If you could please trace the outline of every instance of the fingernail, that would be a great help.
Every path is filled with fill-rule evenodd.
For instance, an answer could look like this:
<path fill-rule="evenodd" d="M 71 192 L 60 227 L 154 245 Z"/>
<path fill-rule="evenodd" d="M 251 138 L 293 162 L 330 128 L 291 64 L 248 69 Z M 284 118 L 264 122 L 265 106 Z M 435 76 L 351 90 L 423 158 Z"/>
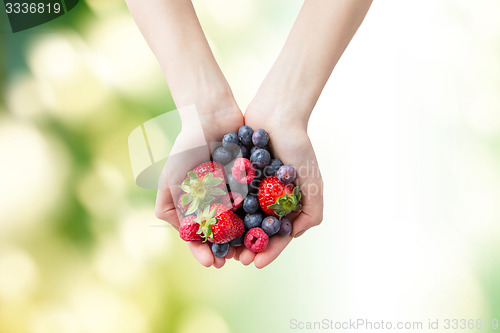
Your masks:
<path fill-rule="evenodd" d="M 297 238 L 304 234 L 305 231 L 302 231 L 298 233 L 293 237 L 296 238 Z"/>

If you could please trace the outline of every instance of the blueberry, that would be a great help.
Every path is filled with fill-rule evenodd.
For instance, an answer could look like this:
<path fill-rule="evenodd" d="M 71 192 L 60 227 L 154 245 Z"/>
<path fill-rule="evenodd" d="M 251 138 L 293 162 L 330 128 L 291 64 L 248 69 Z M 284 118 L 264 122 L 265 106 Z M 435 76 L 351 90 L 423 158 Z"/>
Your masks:
<path fill-rule="evenodd" d="M 280 159 L 272 159 L 270 163 L 267 167 L 264 168 L 264 173 L 266 177 L 274 176 L 278 170 L 283 164 Z"/>
<path fill-rule="evenodd" d="M 277 172 L 277 176 L 280 181 L 286 184 L 294 181 L 296 177 L 296 172 L 295 168 L 289 165 L 282 165 Z"/>
<path fill-rule="evenodd" d="M 270 151 L 269 147 L 267 144 L 265 147 L 261 147 L 253 146 L 250 150 L 250 155 L 257 150 L 262 149 L 264 149 L 268 151 L 269 153 Z"/>
<path fill-rule="evenodd" d="M 259 185 L 260 181 L 255 179 L 250 183 L 248 185 L 248 194 L 253 196 L 257 195 L 259 187 Z"/>
<path fill-rule="evenodd" d="M 259 207 L 259 202 L 257 197 L 253 196 L 247 196 L 244 201 L 243 204 L 243 208 L 247 213 L 251 214 L 256 213 Z"/>
<path fill-rule="evenodd" d="M 248 184 L 248 193 L 251 195 L 256 195 L 258 191 L 260 182 L 264 177 L 264 173 L 261 169 L 257 169 L 254 171 L 256 171 L 254 179 L 251 183 Z"/>
<path fill-rule="evenodd" d="M 256 179 L 260 182 L 261 180 L 265 178 L 265 175 L 263 170 L 261 169 L 256 169 L 256 171 L 254 179 Z"/>
<path fill-rule="evenodd" d="M 261 169 L 268 165 L 269 165 L 271 158 L 270 153 L 265 149 L 259 149 L 252 153 L 250 159 L 250 160 L 257 168 L 261 168 Z"/>
<path fill-rule="evenodd" d="M 276 217 L 272 216 L 268 216 L 262 220 L 262 229 L 270 236 L 274 235 L 275 234 L 279 231 L 280 227 L 280 222 Z"/>
<path fill-rule="evenodd" d="M 251 148 L 250 152 L 250 156 L 256 151 L 261 148 L 255 146 Z"/>
<path fill-rule="evenodd" d="M 282 216 L 280 224 L 280 228 L 278 232 L 278 235 L 283 236 L 287 236 L 291 234 L 292 229 L 292 225 L 291 221 L 287 218 Z"/>
<path fill-rule="evenodd" d="M 233 192 L 238 193 L 244 198 L 248 195 L 249 189 L 248 184 L 243 184 L 236 181 L 231 173 L 227 173 L 227 183 L 229 188 L 229 192 Z"/>
<path fill-rule="evenodd" d="M 240 192 L 247 192 L 245 184 L 238 183 L 234 178 L 234 176 L 229 172 L 226 173 L 227 180 L 227 184 L 229 185 L 230 192 L 237 192 L 241 194 L 243 194 Z"/>
<path fill-rule="evenodd" d="M 252 141 L 255 146 L 263 148 L 264 147 L 268 144 L 269 140 L 269 136 L 267 132 L 266 131 L 262 129 L 259 129 L 255 131 L 252 136 Z"/>
<path fill-rule="evenodd" d="M 224 165 L 228 164 L 232 159 L 233 158 L 232 153 L 228 150 L 222 147 L 218 147 L 213 153 L 213 161 L 221 164 Z"/>
<path fill-rule="evenodd" d="M 250 155 L 250 151 L 249 148 L 241 144 L 240 143 L 238 149 L 233 150 L 233 158 L 241 157 L 246 158 L 248 159 Z"/>
<path fill-rule="evenodd" d="M 214 243 L 212 245 L 212 251 L 215 256 L 218 257 L 222 258 L 223 257 L 229 252 L 229 247 L 230 247 L 229 243 L 220 244 Z"/>
<path fill-rule="evenodd" d="M 260 226 L 262 222 L 262 215 L 259 213 L 256 213 L 252 214 L 247 214 L 244 219 L 244 224 L 246 229 L 251 229 L 255 227 L 260 227 Z"/>
<path fill-rule="evenodd" d="M 228 150 L 233 150 L 237 148 L 238 146 L 238 136 L 234 133 L 230 132 L 225 135 L 222 140 L 223 147 L 227 149 Z"/>
<path fill-rule="evenodd" d="M 226 172 L 227 184 L 231 187 L 229 188 L 235 187 L 239 184 L 234 178 L 234 177 L 231 172 Z"/>
<path fill-rule="evenodd" d="M 252 136 L 254 132 L 252 128 L 246 125 L 242 126 L 241 126 L 238 131 L 238 136 L 241 143 L 246 146 L 251 146 L 252 144 Z"/>
<path fill-rule="evenodd" d="M 245 234 L 243 234 L 234 239 L 229 242 L 230 245 L 235 247 L 243 245 L 244 243 Z"/>

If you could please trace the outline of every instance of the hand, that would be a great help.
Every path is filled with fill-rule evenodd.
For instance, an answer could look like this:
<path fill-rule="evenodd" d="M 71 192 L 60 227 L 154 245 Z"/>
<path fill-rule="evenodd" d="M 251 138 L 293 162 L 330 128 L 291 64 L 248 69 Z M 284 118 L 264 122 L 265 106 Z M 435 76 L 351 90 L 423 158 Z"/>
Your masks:
<path fill-rule="evenodd" d="M 301 187 L 303 208 L 299 213 L 291 214 L 290 218 L 293 222 L 292 234 L 288 236 L 276 236 L 271 238 L 268 246 L 263 252 L 256 254 L 244 248 L 237 252 L 236 257 L 246 266 L 253 261 L 258 269 L 268 265 L 278 257 L 285 247 L 289 244 L 293 237 L 299 237 L 308 229 L 321 223 L 323 216 L 323 183 L 314 150 L 307 134 L 307 120 L 298 116 L 305 113 L 286 107 L 271 106 L 267 103 L 260 103 L 252 102 L 245 114 L 245 123 L 255 130 L 261 128 L 266 130 L 270 136 L 270 147 L 275 157 L 280 159 L 283 163 L 294 166 L 297 171 L 296 185 Z"/>
<path fill-rule="evenodd" d="M 235 132 L 243 123 L 243 116 L 231 95 L 209 97 L 195 107 L 180 108 L 179 112 L 182 122 L 182 129 L 175 142 L 159 182 L 156 204 L 156 216 L 168 222 L 178 230 L 183 215 L 176 208 L 177 199 L 181 192 L 179 186 L 186 177 L 187 172 L 199 164 L 209 160 L 211 153 L 211 143 L 220 142 L 222 137 L 229 132 Z M 234 247 L 224 258 L 215 257 L 212 252 L 209 243 L 203 243 L 199 241 L 192 241 L 188 243 L 194 257 L 204 266 L 220 268 L 225 264 L 225 260 L 233 257 L 235 253 Z"/>

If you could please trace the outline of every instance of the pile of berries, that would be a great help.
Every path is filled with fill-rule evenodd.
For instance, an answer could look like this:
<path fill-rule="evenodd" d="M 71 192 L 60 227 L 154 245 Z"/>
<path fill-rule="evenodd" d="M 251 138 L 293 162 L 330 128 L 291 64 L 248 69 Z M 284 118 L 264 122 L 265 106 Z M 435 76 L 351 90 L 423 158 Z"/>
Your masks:
<path fill-rule="evenodd" d="M 213 152 L 211 161 L 202 163 L 189 172 L 180 187 L 183 191 L 177 200 L 177 207 L 184 217 L 179 228 L 180 236 L 185 241 L 210 241 L 213 254 L 218 257 L 223 257 L 229 252 L 230 246 L 238 247 L 243 245 L 255 253 L 264 251 L 268 244 L 270 236 L 288 236 L 292 230 L 292 222 L 285 216 L 294 211 L 301 209 L 301 193 L 299 187 L 293 184 L 296 177 L 296 171 L 293 166 L 285 165 L 278 159 L 273 158 L 268 146 L 270 138 L 267 132 L 261 128 L 255 131 L 246 125 L 239 128 L 238 133 L 227 133 L 222 140 L 222 145 Z"/>

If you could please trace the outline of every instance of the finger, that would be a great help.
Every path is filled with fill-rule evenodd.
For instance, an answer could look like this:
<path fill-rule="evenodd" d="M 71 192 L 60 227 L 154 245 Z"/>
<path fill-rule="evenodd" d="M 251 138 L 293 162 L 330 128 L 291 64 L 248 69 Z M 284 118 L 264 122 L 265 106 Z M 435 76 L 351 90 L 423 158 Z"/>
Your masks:
<path fill-rule="evenodd" d="M 320 214 L 311 214 L 306 211 L 302 211 L 298 216 L 293 222 L 293 227 L 292 234 L 294 238 L 300 237 L 303 234 L 310 228 L 320 224 L 322 220 L 322 208 L 319 210 Z"/>
<path fill-rule="evenodd" d="M 255 253 L 252 252 L 246 248 L 244 248 L 241 253 L 239 257 L 240 262 L 244 265 L 246 266 L 253 262 L 253 261 L 255 257 Z"/>
<path fill-rule="evenodd" d="M 275 260 L 280 254 L 283 250 L 292 240 L 292 236 L 277 236 L 271 238 L 268 245 L 264 251 L 257 254 L 254 259 L 254 263 L 256 267 L 260 269 L 265 267 Z"/>
<path fill-rule="evenodd" d="M 200 264 L 206 267 L 211 267 L 214 263 L 214 257 L 211 250 L 209 245 L 207 243 L 203 243 L 199 241 L 192 241 L 187 243 L 194 257 L 198 260 Z"/>
<path fill-rule="evenodd" d="M 234 259 L 238 261 L 240 260 L 240 255 L 242 251 L 243 251 L 245 247 L 243 246 L 239 246 L 241 247 L 237 247 L 235 252 Z"/>
<path fill-rule="evenodd" d="M 218 269 L 222 268 L 224 265 L 226 261 L 226 259 L 224 258 L 214 257 L 214 264 L 212 265 Z"/>
<path fill-rule="evenodd" d="M 163 173 L 160 179 L 159 183 L 159 188 L 157 194 L 155 209 L 155 215 L 160 219 L 168 222 L 178 229 L 179 225 L 179 218 L 171 192 L 168 185 L 168 182 L 165 176 L 165 173 Z"/>
<path fill-rule="evenodd" d="M 231 246 L 230 245 L 229 251 L 224 258 L 228 259 L 232 259 L 234 257 L 236 250 L 236 248 Z"/>

